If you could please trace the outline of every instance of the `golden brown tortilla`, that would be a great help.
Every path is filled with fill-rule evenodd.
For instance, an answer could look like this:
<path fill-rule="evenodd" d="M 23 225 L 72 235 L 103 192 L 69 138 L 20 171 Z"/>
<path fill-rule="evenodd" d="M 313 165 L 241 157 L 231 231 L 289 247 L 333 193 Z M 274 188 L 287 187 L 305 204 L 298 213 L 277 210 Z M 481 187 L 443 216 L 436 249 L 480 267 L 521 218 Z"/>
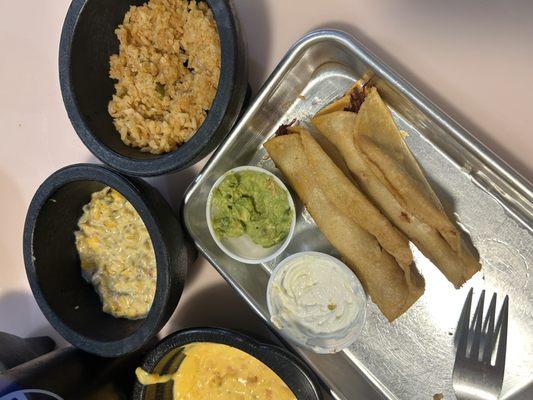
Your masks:
<path fill-rule="evenodd" d="M 327 192 L 331 185 L 322 185 L 322 173 L 309 160 L 302 138 L 306 141 L 307 147 L 314 146 L 311 137 L 289 127 L 289 134 L 275 137 L 266 142 L 264 146 L 274 162 L 288 180 L 299 196 L 322 232 L 331 243 L 341 254 L 349 267 L 353 269 L 371 298 L 390 321 L 401 315 L 421 296 L 424 290 L 424 280 L 413 265 L 403 270 L 391 255 L 382 248 L 374 236 L 368 232 L 329 200 Z M 321 154 L 316 154 L 318 149 L 313 148 L 311 157 L 323 158 Z M 363 219 L 359 215 L 355 218 Z"/>
<path fill-rule="evenodd" d="M 323 113 L 328 113 L 336 111 L 341 111 L 348 107 L 349 107 L 350 102 L 350 98 L 349 94 L 346 94 L 346 95 L 327 106 L 323 109 L 316 115 L 319 115 Z"/>
<path fill-rule="evenodd" d="M 332 204 L 349 217 L 361 227 L 375 237 L 379 243 L 387 252 L 391 254 L 404 269 L 408 269 L 412 261 L 412 255 L 407 238 L 396 229 L 366 197 L 354 185 L 326 153 L 309 132 L 302 129 L 299 132 L 304 150 L 311 169 L 317 182 L 325 196 Z"/>
<path fill-rule="evenodd" d="M 387 107 L 380 97 L 376 89 L 371 88 L 363 103 L 358 114 L 355 130 L 356 134 L 354 138 L 357 146 L 380 171 L 389 184 L 393 187 L 402 206 L 418 217 L 423 222 L 434 227 L 446 240 L 455 252 L 460 249 L 460 236 L 458 230 L 450 221 L 446 215 L 438 198 L 434 193 L 404 141 Z"/>
<path fill-rule="evenodd" d="M 381 99 L 376 89 L 371 87 L 367 93 L 358 113 L 343 111 L 323 113 L 313 118 L 312 122 L 326 138 L 330 140 L 342 154 L 350 170 L 363 190 L 395 225 L 408 236 L 427 257 L 431 259 L 455 287 L 459 287 L 480 269 L 480 264 L 461 240 L 459 232 L 446 215 L 440 202 L 430 186 L 404 141 L 388 109 Z"/>

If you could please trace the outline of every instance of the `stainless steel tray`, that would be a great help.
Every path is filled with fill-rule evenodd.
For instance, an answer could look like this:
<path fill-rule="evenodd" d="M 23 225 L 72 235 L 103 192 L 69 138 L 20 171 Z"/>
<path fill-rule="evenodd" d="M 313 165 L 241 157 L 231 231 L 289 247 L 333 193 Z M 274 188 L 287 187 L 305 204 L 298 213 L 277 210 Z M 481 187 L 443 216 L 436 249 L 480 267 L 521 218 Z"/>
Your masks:
<path fill-rule="evenodd" d="M 321 377 L 336 397 L 351 400 L 361 398 L 412 399 L 431 399 L 434 393 L 443 393 L 446 399 L 454 399 L 451 380 L 454 356 L 453 333 L 467 290 L 473 285 L 477 293 L 482 289 L 510 295 L 510 319 L 506 374 L 502 399 L 525 399 L 533 388 L 533 284 L 529 269 L 533 259 L 533 213 L 531 184 L 516 173 L 393 71 L 381 62 L 352 37 L 337 31 L 321 30 L 308 34 L 293 46 L 272 74 L 251 106 L 185 194 L 183 213 L 186 226 L 199 249 L 221 274 L 260 316 L 269 324 L 265 295 L 269 272 L 277 260 L 261 266 L 240 264 L 226 256 L 213 241 L 206 226 L 205 211 L 206 199 L 211 185 L 225 171 L 238 165 L 258 165 L 279 174 L 261 146 L 281 124 L 295 118 L 304 123 L 321 108 L 345 92 L 350 85 L 368 71 L 375 74 L 373 79 L 402 129 L 408 132 L 408 145 L 423 168 L 446 208 L 453 212 L 464 230 L 468 231 L 482 258 L 483 269 L 460 290 L 455 290 L 429 261 L 414 248 L 415 261 L 426 279 L 426 293 L 409 311 L 391 325 L 370 301 L 367 322 L 360 341 L 337 355 L 318 355 L 295 348 Z M 277 261 L 293 252 L 312 249 L 329 252 L 333 250 L 300 204 L 296 233 L 288 249 Z"/>

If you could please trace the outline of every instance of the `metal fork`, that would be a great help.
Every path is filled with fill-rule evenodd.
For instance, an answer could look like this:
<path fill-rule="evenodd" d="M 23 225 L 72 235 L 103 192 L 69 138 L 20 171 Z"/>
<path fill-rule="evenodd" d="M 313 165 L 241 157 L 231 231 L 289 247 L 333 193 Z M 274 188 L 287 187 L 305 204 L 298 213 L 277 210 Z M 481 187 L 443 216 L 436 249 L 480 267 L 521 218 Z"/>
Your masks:
<path fill-rule="evenodd" d="M 487 313 L 483 322 L 483 314 L 485 294 L 485 289 L 481 294 L 471 324 L 470 320 L 470 314 L 474 289 L 470 289 L 461 313 L 456 334 L 457 350 L 452 380 L 457 399 L 462 400 L 493 400 L 498 399 L 502 388 L 504 373 L 506 350 L 509 300 L 508 296 L 505 297 L 499 316 L 496 322 L 496 292 L 492 297 Z"/>

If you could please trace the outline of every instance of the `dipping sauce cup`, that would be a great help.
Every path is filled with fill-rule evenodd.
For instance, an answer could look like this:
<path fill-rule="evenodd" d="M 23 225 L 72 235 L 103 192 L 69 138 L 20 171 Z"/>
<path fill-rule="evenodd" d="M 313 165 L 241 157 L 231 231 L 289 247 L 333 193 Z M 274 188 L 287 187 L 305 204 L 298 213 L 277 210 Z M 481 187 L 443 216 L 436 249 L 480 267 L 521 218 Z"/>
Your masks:
<path fill-rule="evenodd" d="M 347 347 L 357 339 L 363 328 L 366 316 L 366 297 L 362 285 L 353 272 L 342 261 L 323 253 L 309 251 L 295 254 L 284 259 L 272 272 L 267 289 L 267 302 L 272 322 L 289 341 L 318 353 L 335 353 Z"/>
<path fill-rule="evenodd" d="M 260 264 L 272 260 L 281 254 L 289 244 L 294 232 L 296 219 L 294 202 L 287 188 L 279 178 L 270 172 L 262 168 L 251 166 L 242 166 L 230 170 L 223 174 L 214 184 L 208 196 L 206 204 L 206 217 L 209 230 L 214 240 L 221 250 L 229 256 L 238 261 L 249 264 Z M 270 247 L 264 247 L 253 242 L 247 234 L 237 237 L 228 237 L 220 238 L 217 234 L 213 225 L 214 210 L 213 209 L 213 199 L 216 190 L 226 178 L 231 174 L 238 174 L 246 171 L 251 171 L 257 173 L 264 174 L 271 178 L 282 190 L 286 192 L 292 220 L 290 226 L 289 231 L 285 238 L 280 242 Z"/>

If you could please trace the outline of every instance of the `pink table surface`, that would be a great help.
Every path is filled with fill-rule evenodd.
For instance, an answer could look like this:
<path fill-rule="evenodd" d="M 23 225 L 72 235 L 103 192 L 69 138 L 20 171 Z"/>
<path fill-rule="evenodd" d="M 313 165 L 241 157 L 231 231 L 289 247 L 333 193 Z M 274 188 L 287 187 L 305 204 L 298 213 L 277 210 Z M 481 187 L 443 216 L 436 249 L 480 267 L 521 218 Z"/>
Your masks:
<path fill-rule="evenodd" d="M 251 85 L 257 89 L 293 42 L 310 30 L 323 27 L 338 28 L 351 33 L 511 165 L 531 180 L 533 176 L 531 157 L 533 150 L 532 132 L 533 120 L 533 1 L 469 0 L 407 0 L 358 1 L 352 0 L 235 0 L 235 4 L 248 45 Z M 46 334 L 59 339 L 37 307 L 26 280 L 22 256 L 22 232 L 26 209 L 37 187 L 47 176 L 60 167 L 77 162 L 96 162 L 73 131 L 63 106 L 59 87 L 57 65 L 59 37 L 64 16 L 69 4 L 68 0 L 0 0 L 0 132 L 3 142 L 0 147 L 0 242 L 0 330 L 24 336 Z M 178 309 L 166 328 L 166 332 L 187 326 L 212 324 L 261 332 L 264 328 L 259 320 L 202 257 L 191 268 L 187 285 Z M 181 173 L 151 180 L 173 204 L 177 203 L 188 184 L 202 167 L 201 163 Z"/>

